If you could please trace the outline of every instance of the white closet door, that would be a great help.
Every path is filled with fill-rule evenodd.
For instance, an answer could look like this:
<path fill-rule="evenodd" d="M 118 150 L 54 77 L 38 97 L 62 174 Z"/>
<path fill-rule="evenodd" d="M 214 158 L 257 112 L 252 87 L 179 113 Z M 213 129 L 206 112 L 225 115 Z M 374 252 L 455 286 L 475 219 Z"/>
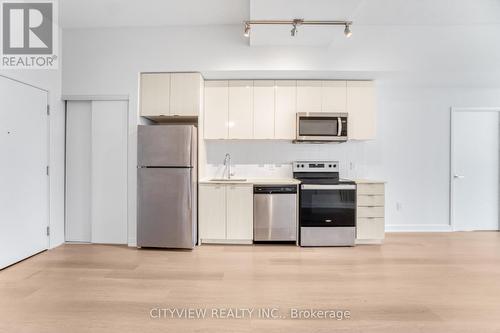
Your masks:
<path fill-rule="evenodd" d="M 67 106 L 66 165 L 66 241 L 120 244 L 127 244 L 127 117 L 128 101 L 88 101 L 76 102 L 70 101 Z"/>
<path fill-rule="evenodd" d="M 127 115 L 128 101 L 92 101 L 92 130 L 91 134 L 92 144 L 91 173 L 91 231 L 93 243 L 104 243 L 127 244 Z"/>
<path fill-rule="evenodd" d="M 67 101 L 66 129 L 66 225 L 65 232 L 66 241 L 77 242 L 91 242 L 90 206 L 91 190 L 91 101 Z"/>
<path fill-rule="evenodd" d="M 0 76 L 0 229 L 0 269 L 17 262 L 48 248 L 48 239 L 46 231 L 48 224 L 48 178 L 46 172 L 46 168 L 48 164 L 48 143 L 47 92 Z"/>
<path fill-rule="evenodd" d="M 453 226 L 455 230 L 463 231 L 482 230 L 499 230 L 499 167 L 500 163 L 499 152 L 500 118 L 498 112 L 485 112 L 477 111 L 468 111 L 454 112 L 452 127 L 453 139 L 452 154 L 453 168 L 451 176 L 452 182 Z"/>

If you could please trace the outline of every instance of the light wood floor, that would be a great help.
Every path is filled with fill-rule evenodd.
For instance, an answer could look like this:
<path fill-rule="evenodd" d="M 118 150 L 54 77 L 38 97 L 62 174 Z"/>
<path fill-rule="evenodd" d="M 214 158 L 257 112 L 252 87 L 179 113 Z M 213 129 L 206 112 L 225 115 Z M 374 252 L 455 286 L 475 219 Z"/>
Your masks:
<path fill-rule="evenodd" d="M 191 252 L 183 251 L 139 250 L 122 246 L 88 245 L 65 245 L 38 255 L 0 272 L 0 332 L 248 332 L 500 332 L 500 232 L 476 232 L 470 233 L 388 234 L 384 246 L 360 246 L 353 248 L 299 248 L 292 246 L 201 246 Z M 343 321 L 329 320 L 255 319 L 150 319 L 150 309 L 157 308 L 247 308 L 278 307 L 286 315 L 290 308 L 339 309 L 350 310 L 352 319 Z"/>

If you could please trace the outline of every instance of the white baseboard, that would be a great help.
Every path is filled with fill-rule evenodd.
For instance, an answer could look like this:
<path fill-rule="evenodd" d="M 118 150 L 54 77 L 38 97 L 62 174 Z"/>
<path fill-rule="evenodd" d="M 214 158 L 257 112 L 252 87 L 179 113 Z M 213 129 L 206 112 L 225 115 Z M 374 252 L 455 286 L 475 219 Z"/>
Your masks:
<path fill-rule="evenodd" d="M 451 226 L 446 224 L 447 225 L 410 225 L 400 224 L 398 225 L 386 225 L 385 227 L 385 231 L 388 232 L 449 232 L 453 231 Z"/>

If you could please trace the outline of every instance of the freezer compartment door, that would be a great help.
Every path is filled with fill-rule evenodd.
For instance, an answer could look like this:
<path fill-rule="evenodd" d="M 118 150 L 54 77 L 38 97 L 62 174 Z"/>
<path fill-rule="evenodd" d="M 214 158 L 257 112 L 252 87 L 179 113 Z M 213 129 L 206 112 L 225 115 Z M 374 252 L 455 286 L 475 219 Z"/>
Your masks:
<path fill-rule="evenodd" d="M 297 233 L 297 211 L 296 194 L 256 194 L 254 197 L 254 241 L 295 241 Z"/>
<path fill-rule="evenodd" d="M 197 134 L 196 128 L 192 125 L 138 125 L 138 165 L 152 167 L 179 167 L 196 166 L 197 142 L 196 136 Z"/>
<path fill-rule="evenodd" d="M 193 169 L 187 168 L 140 168 L 138 172 L 138 210 L 137 233 L 137 245 L 141 247 L 193 248 L 196 242 L 197 235 L 196 194 L 196 184 L 192 176 Z"/>

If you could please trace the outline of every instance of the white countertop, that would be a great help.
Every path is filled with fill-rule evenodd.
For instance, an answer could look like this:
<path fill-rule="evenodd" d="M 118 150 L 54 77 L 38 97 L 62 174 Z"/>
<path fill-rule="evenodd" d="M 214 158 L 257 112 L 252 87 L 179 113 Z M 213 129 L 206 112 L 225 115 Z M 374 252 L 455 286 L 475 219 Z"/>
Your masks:
<path fill-rule="evenodd" d="M 299 180 L 292 178 L 248 178 L 244 181 L 232 180 L 212 180 L 207 178 L 199 180 L 199 184 L 246 184 L 269 185 L 294 185 L 301 184 Z"/>
<path fill-rule="evenodd" d="M 387 182 L 385 181 L 377 180 L 363 179 L 351 179 L 357 184 L 382 184 Z"/>
<path fill-rule="evenodd" d="M 199 181 L 200 184 L 246 184 L 269 185 L 297 185 L 301 183 L 299 180 L 292 178 L 248 178 L 244 181 L 235 179 L 236 180 L 212 180 L 208 178 L 204 178 Z M 353 181 L 357 184 L 381 184 L 386 183 L 386 181 L 365 179 L 349 179 L 343 178 L 344 180 L 348 180 Z"/>

